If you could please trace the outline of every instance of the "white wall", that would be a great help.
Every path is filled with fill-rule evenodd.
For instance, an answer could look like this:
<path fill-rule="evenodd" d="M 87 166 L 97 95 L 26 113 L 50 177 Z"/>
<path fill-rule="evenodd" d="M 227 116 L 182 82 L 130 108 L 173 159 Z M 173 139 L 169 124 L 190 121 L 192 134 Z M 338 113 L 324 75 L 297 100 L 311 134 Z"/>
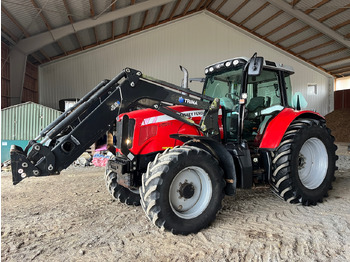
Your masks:
<path fill-rule="evenodd" d="M 204 66 L 229 58 L 241 56 L 249 57 L 255 52 L 269 60 L 286 64 L 293 66 L 296 74 L 292 76 L 293 92 L 299 91 L 303 93 L 309 104 L 307 109 L 315 109 L 323 115 L 327 114 L 333 107 L 329 95 L 333 88 L 330 84 L 334 81 L 326 75 L 293 58 L 288 54 L 280 51 L 268 44 L 258 40 L 230 24 L 209 14 L 201 13 L 150 30 L 88 51 L 41 66 L 39 70 L 40 103 L 58 109 L 58 100 L 69 98 L 80 98 L 103 79 L 111 79 L 125 67 L 130 67 L 141 70 L 144 74 L 180 85 L 183 76 L 178 65 L 184 65 L 189 71 L 190 77 L 204 77 Z M 308 83 L 316 83 L 318 88 L 318 95 L 307 96 L 306 88 Z M 196 91 L 200 91 L 197 87 Z"/>

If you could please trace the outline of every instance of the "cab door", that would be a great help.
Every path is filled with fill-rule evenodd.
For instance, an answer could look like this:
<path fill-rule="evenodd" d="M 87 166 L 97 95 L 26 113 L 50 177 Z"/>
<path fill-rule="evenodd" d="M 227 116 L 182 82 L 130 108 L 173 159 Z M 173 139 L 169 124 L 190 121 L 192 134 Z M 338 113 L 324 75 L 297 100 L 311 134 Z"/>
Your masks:
<path fill-rule="evenodd" d="M 243 124 L 243 132 L 242 137 L 250 143 L 254 142 L 256 144 L 260 143 L 261 137 L 269 120 L 284 108 L 283 103 L 284 99 L 282 97 L 284 92 L 281 93 L 281 83 L 279 73 L 279 71 L 264 69 L 259 76 L 248 76 L 248 81 L 246 93 L 247 93 L 247 101 L 245 109 L 245 116 Z"/>

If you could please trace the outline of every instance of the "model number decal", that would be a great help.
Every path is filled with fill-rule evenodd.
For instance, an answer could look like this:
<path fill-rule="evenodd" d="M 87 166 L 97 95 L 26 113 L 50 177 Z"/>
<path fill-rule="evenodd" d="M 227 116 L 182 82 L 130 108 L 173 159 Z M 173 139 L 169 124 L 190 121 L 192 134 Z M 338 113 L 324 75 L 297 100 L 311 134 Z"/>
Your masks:
<path fill-rule="evenodd" d="M 111 108 L 111 111 L 113 111 L 119 107 L 120 105 L 120 101 L 116 101 L 116 102 L 112 104 L 110 108 Z"/>

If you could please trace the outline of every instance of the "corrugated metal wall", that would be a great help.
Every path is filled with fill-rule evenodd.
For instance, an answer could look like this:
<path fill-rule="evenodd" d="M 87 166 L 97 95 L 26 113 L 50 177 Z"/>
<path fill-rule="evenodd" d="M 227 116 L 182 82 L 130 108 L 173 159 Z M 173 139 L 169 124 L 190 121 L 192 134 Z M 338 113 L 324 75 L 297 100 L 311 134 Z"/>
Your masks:
<path fill-rule="evenodd" d="M 81 97 L 90 90 L 103 79 L 111 79 L 125 67 L 132 67 L 140 70 L 145 74 L 177 84 L 181 84 L 182 73 L 179 69 L 179 65 L 185 66 L 189 71 L 191 77 L 202 77 L 205 66 L 231 57 L 244 56 L 249 57 L 255 52 L 269 60 L 279 62 L 293 66 L 296 73 L 292 78 L 293 90 L 302 92 L 309 103 L 308 109 L 314 109 L 324 115 L 331 111 L 333 98 L 329 99 L 333 91 L 333 79 L 316 70 L 267 44 L 262 42 L 217 18 L 205 13 L 201 13 L 139 34 L 74 56 L 44 65 L 39 68 L 40 98 L 40 103 L 51 107 L 58 108 L 58 101 L 61 99 Z M 308 94 L 307 89 L 308 84 L 317 84 L 317 94 Z M 198 86 L 194 90 L 201 91 Z"/>
<path fill-rule="evenodd" d="M 13 106 L 2 109 L 1 114 L 1 140 L 29 140 L 33 139 L 38 136 L 41 130 L 58 117 L 62 112 L 41 105 L 30 102 Z"/>

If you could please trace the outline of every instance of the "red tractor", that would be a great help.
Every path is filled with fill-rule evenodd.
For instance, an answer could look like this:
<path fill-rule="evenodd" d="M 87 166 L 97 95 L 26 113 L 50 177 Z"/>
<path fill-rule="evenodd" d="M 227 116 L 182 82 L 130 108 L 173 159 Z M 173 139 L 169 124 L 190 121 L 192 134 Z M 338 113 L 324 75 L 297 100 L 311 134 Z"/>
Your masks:
<path fill-rule="evenodd" d="M 256 183 L 269 183 L 273 191 L 286 201 L 306 205 L 315 205 L 326 197 L 334 179 L 336 157 L 334 139 L 322 116 L 312 111 L 301 110 L 299 97 L 292 100 L 290 76 L 293 68 L 265 60 L 255 55 L 251 58 L 234 58 L 211 65 L 206 68 L 202 95 L 189 89 L 186 69 L 183 87 L 181 87 L 145 76 L 139 71 L 127 68 L 112 80 L 103 81 L 84 97 L 73 108 L 68 110 L 41 132 L 24 150 L 16 146 L 12 148 L 11 159 L 14 185 L 29 176 L 49 175 L 60 171 L 67 167 L 97 139 L 107 132 L 115 133 L 117 143 L 112 151 L 114 155 L 108 162 L 105 175 L 107 188 L 113 197 L 129 205 L 141 205 L 150 221 L 157 226 L 176 234 L 194 233 L 208 226 L 215 218 L 225 195 L 234 196 L 237 187 L 249 189 Z"/>

